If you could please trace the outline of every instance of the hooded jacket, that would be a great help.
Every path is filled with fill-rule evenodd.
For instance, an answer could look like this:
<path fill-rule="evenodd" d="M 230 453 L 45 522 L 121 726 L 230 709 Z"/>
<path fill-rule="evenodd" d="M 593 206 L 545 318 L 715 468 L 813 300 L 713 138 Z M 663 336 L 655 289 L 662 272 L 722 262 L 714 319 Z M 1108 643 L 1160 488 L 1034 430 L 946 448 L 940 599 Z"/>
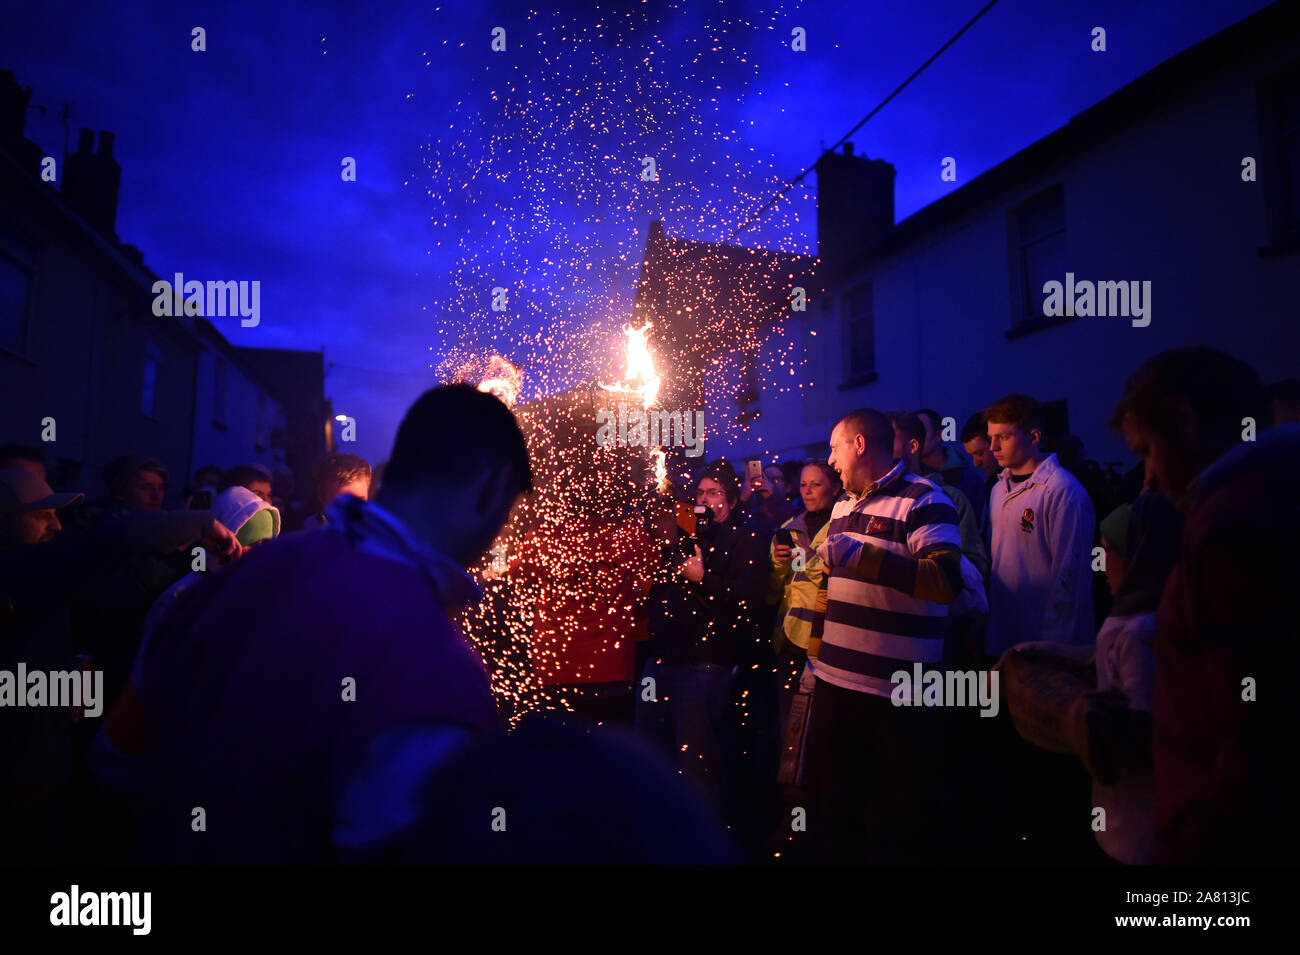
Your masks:
<path fill-rule="evenodd" d="M 992 562 L 989 584 L 988 654 L 996 656 L 1020 642 L 1041 641 L 1065 644 L 1089 644 L 1095 640 L 1092 595 L 1091 551 L 1096 524 L 1093 505 L 1079 482 L 1060 465 L 1055 454 L 1047 454 L 1025 481 L 1013 484 L 1009 467 L 1001 472 L 991 494 Z"/>

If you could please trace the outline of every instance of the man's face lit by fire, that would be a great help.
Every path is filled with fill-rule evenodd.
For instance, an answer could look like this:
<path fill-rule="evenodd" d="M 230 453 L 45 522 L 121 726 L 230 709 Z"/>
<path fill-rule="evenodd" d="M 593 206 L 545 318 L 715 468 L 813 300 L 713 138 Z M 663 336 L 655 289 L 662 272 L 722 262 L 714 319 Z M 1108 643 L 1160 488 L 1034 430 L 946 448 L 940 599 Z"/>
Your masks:
<path fill-rule="evenodd" d="M 722 522 L 728 519 L 731 512 L 731 507 L 728 501 L 725 490 L 719 482 L 711 478 L 702 478 L 699 483 L 697 489 L 696 502 L 697 506 L 708 506 L 712 509 L 717 521 Z"/>

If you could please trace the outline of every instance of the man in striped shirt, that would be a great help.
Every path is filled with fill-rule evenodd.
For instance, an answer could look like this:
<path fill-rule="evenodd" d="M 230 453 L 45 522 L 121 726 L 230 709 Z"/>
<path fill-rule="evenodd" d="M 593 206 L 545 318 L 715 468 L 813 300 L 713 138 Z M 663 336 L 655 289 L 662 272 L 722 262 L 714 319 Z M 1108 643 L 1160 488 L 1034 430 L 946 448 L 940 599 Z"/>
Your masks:
<path fill-rule="evenodd" d="M 942 710 L 892 704 L 892 674 L 920 662 L 925 669 L 942 669 L 949 622 L 947 610 L 962 589 L 960 538 L 955 508 L 941 489 L 893 458 L 894 430 L 888 418 L 874 409 L 860 409 L 841 417 L 832 430 L 830 465 L 840 474 L 846 493 L 832 511 L 827 540 L 817 551 L 828 568 L 828 602 L 818 656 L 809 662 L 817 678 L 807 740 L 806 773 L 817 806 L 809 822 L 821 835 L 826 862 L 930 862 L 944 846 L 941 813 L 944 723 Z"/>

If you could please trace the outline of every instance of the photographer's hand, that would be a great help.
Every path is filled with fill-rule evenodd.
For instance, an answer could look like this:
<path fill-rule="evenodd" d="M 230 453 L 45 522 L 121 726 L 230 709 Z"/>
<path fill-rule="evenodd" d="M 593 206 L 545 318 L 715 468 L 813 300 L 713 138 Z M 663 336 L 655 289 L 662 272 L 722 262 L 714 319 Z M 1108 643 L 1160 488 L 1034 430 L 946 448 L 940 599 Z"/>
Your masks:
<path fill-rule="evenodd" d="M 690 582 L 698 583 L 703 579 L 704 571 L 701 549 L 696 543 L 694 556 L 688 558 L 678 566 L 678 572 Z"/>

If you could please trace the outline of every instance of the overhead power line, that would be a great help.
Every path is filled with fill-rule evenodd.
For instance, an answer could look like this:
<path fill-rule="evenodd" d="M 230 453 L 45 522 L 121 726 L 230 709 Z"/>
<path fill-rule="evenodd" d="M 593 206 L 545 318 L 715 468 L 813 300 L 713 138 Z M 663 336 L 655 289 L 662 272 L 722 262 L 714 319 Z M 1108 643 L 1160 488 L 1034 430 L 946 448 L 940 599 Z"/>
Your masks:
<path fill-rule="evenodd" d="M 993 7 L 999 0 L 991 0 L 981 10 L 870 112 L 826 151 L 834 151 L 879 112 Z M 724 241 L 729 242 L 759 219 L 815 169 L 815 163 L 805 169 L 762 207 L 757 213 L 739 227 Z"/>

